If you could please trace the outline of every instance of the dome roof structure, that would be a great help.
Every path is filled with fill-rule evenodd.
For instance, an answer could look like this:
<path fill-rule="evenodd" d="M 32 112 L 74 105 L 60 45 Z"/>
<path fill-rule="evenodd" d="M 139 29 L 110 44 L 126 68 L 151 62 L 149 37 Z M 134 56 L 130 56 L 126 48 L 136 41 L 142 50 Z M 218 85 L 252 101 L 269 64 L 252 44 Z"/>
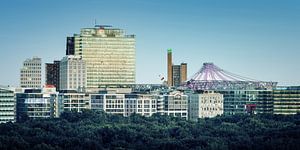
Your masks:
<path fill-rule="evenodd" d="M 186 82 L 185 86 L 186 86 L 194 90 L 214 90 L 223 89 L 221 90 L 232 89 L 271 89 L 277 85 L 277 82 L 269 82 L 261 81 L 238 75 L 224 70 L 220 68 L 212 63 L 204 63 L 202 68 L 196 73 Z"/>

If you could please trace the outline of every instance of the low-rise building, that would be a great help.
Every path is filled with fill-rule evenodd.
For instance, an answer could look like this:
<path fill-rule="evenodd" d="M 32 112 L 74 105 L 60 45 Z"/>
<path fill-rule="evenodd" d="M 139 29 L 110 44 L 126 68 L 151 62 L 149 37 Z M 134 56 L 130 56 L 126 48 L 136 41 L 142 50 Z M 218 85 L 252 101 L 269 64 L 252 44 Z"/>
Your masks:
<path fill-rule="evenodd" d="M 43 118 L 56 117 L 55 109 L 55 105 L 57 98 L 57 93 L 55 88 L 44 88 L 42 89 L 24 89 L 24 92 L 20 93 L 16 93 L 17 107 L 17 120 L 22 120 L 28 117 L 31 118 Z"/>
<path fill-rule="evenodd" d="M 288 115 L 300 113 L 300 86 L 291 86 L 287 87 L 277 87 L 277 88 L 273 90 L 274 106 L 274 114 L 281 114 Z"/>
<path fill-rule="evenodd" d="M 88 96 L 84 93 L 78 93 L 75 91 L 62 91 L 62 92 L 58 94 L 58 113 L 59 117 L 64 111 L 69 111 L 80 112 L 85 109 L 90 109 L 89 105 L 89 101 Z"/>
<path fill-rule="evenodd" d="M 17 121 L 16 120 L 16 103 L 14 95 L 14 91 L 9 88 L 10 87 L 0 86 L 0 123 L 13 122 Z"/>
<path fill-rule="evenodd" d="M 173 92 L 168 95 L 164 95 L 163 97 L 164 105 L 164 114 L 167 115 L 177 117 L 181 117 L 187 119 L 188 119 L 188 96 L 183 94 L 179 92 Z"/>
<path fill-rule="evenodd" d="M 125 116 L 129 116 L 134 113 L 139 114 L 143 116 L 149 117 L 153 115 L 155 113 L 157 113 L 157 98 L 159 98 L 155 95 L 145 94 L 126 94 L 125 97 Z"/>
<path fill-rule="evenodd" d="M 214 117 L 218 115 L 222 115 L 223 113 L 223 95 L 219 93 L 214 93 L 214 91 L 204 91 L 202 92 L 189 95 L 189 120 L 197 121 L 198 118 L 209 118 Z"/>

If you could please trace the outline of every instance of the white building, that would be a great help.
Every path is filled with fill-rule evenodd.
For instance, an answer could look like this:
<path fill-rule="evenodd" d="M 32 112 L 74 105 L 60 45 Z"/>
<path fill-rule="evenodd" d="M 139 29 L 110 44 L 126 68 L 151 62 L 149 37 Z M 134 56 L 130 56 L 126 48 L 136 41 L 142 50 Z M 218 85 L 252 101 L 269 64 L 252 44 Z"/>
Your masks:
<path fill-rule="evenodd" d="M 171 93 L 168 95 L 164 95 L 164 100 L 163 98 L 164 104 L 164 114 L 167 115 L 177 117 L 181 117 L 187 119 L 188 119 L 188 96 L 183 94 L 179 92 L 173 92 L 175 93 Z"/>
<path fill-rule="evenodd" d="M 198 118 L 209 118 L 214 117 L 218 115 L 222 115 L 224 111 L 223 110 L 223 95 L 219 93 L 214 93 L 214 91 L 204 91 L 203 93 L 199 94 L 193 94 L 189 95 L 189 120 L 197 121 Z"/>
<path fill-rule="evenodd" d="M 63 58 L 60 63 L 60 90 L 72 90 L 81 91 L 85 89 L 86 85 L 86 67 L 85 63 L 82 59 L 82 58 L 78 56 L 74 56 L 70 55 Z"/>
<path fill-rule="evenodd" d="M 13 90 L 9 89 L 9 87 L 1 86 L 0 87 L 0 123 L 10 122 L 15 122 L 16 120 L 16 104 L 14 92 Z"/>
<path fill-rule="evenodd" d="M 126 94 L 125 97 L 125 107 L 126 105 L 125 112 L 125 116 L 129 116 L 134 113 L 139 114 L 143 116 L 149 117 L 153 115 L 155 113 L 157 113 L 157 102 L 158 96 L 154 95 L 146 94 Z"/>
<path fill-rule="evenodd" d="M 20 86 L 23 88 L 41 88 L 41 65 L 42 63 L 41 58 L 34 57 L 31 59 L 26 59 L 23 63 L 23 65 L 20 71 Z"/>
<path fill-rule="evenodd" d="M 102 110 L 105 112 L 113 114 L 117 114 L 125 116 L 125 95 L 123 94 L 90 94 L 90 108 L 94 110 Z"/>
<path fill-rule="evenodd" d="M 85 93 L 69 92 L 65 93 L 59 93 L 58 96 L 58 116 L 59 116 L 65 111 L 69 111 L 80 112 L 85 109 L 90 109 L 89 104 L 89 100 Z"/>

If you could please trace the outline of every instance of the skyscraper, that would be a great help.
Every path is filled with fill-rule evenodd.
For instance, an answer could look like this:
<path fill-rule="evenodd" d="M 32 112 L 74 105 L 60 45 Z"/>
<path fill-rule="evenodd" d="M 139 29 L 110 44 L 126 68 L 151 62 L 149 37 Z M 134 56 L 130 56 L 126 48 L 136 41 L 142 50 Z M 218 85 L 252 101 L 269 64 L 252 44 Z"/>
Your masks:
<path fill-rule="evenodd" d="M 23 63 L 23 67 L 21 68 L 20 75 L 20 86 L 23 88 L 41 88 L 41 62 L 42 64 L 41 58 L 34 57 L 31 59 L 26 59 Z"/>
<path fill-rule="evenodd" d="M 180 77 L 181 71 L 181 66 L 179 65 L 172 65 L 172 76 L 173 74 L 172 78 L 172 82 L 173 80 L 172 86 L 177 86 L 175 87 L 180 86 L 181 80 L 181 75 Z"/>
<path fill-rule="evenodd" d="M 181 63 L 180 68 L 180 78 L 181 84 L 187 80 L 187 63 Z"/>
<path fill-rule="evenodd" d="M 75 47 L 74 42 L 74 37 L 67 37 L 66 50 L 66 55 L 74 55 L 75 49 L 75 48 L 74 45 Z"/>
<path fill-rule="evenodd" d="M 187 80 L 187 63 L 182 63 L 179 65 L 173 65 L 172 58 L 172 49 L 168 49 L 167 58 L 167 71 L 168 77 L 167 82 L 168 86 L 176 86 L 176 87 L 180 86 L 183 82 Z"/>
<path fill-rule="evenodd" d="M 168 86 L 173 86 L 173 76 L 172 71 L 173 69 L 172 64 L 173 66 L 172 61 L 172 49 L 168 49 L 167 58 L 167 72 L 168 76 L 167 81 Z"/>
<path fill-rule="evenodd" d="M 86 88 L 86 63 L 82 59 L 80 56 L 74 56 L 70 55 L 63 58 L 60 63 L 60 83 L 59 81 L 60 86 L 60 90 L 72 90 L 81 91 L 81 90 Z"/>
<path fill-rule="evenodd" d="M 53 85 L 55 86 L 57 91 L 59 91 L 59 75 L 60 77 L 59 71 L 60 61 L 55 61 L 52 63 L 48 63 L 44 64 L 46 65 L 45 69 L 46 79 L 46 84 L 49 85 Z"/>
<path fill-rule="evenodd" d="M 93 28 L 82 28 L 80 34 L 74 34 L 74 55 L 79 56 L 86 62 L 87 70 L 87 88 L 94 88 L 105 87 L 109 85 L 135 84 L 135 35 L 126 35 L 123 29 L 113 28 L 110 26 L 100 25 Z M 69 47 L 72 47 L 70 43 Z"/>

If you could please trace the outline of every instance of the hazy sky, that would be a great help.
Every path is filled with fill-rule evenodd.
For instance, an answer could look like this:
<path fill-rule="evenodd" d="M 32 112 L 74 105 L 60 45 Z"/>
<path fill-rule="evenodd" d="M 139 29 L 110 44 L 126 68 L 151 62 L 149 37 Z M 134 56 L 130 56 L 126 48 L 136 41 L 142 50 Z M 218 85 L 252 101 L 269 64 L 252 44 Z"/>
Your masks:
<path fill-rule="evenodd" d="M 66 37 L 80 32 L 80 28 L 93 27 L 96 18 L 98 24 L 109 24 L 126 30 L 127 34 L 136 34 L 136 69 L 137 83 L 160 83 L 159 74 L 166 75 L 166 54 L 167 48 L 173 48 L 173 59 L 175 64 L 183 62 L 188 63 L 188 76 L 190 77 L 199 70 L 204 62 L 213 62 L 218 66 L 233 73 L 259 80 L 272 81 L 277 81 L 282 85 L 300 85 L 300 0 L 163 0 L 111 0 L 107 1 L 97 0 L 64 0 L 0 0 L 0 36 L 1 42 L 0 53 L 0 85 L 19 85 L 19 70 L 24 60 L 33 56 L 37 56 L 42 58 L 43 63 L 51 62 L 55 59 L 61 59 L 65 54 Z"/>

